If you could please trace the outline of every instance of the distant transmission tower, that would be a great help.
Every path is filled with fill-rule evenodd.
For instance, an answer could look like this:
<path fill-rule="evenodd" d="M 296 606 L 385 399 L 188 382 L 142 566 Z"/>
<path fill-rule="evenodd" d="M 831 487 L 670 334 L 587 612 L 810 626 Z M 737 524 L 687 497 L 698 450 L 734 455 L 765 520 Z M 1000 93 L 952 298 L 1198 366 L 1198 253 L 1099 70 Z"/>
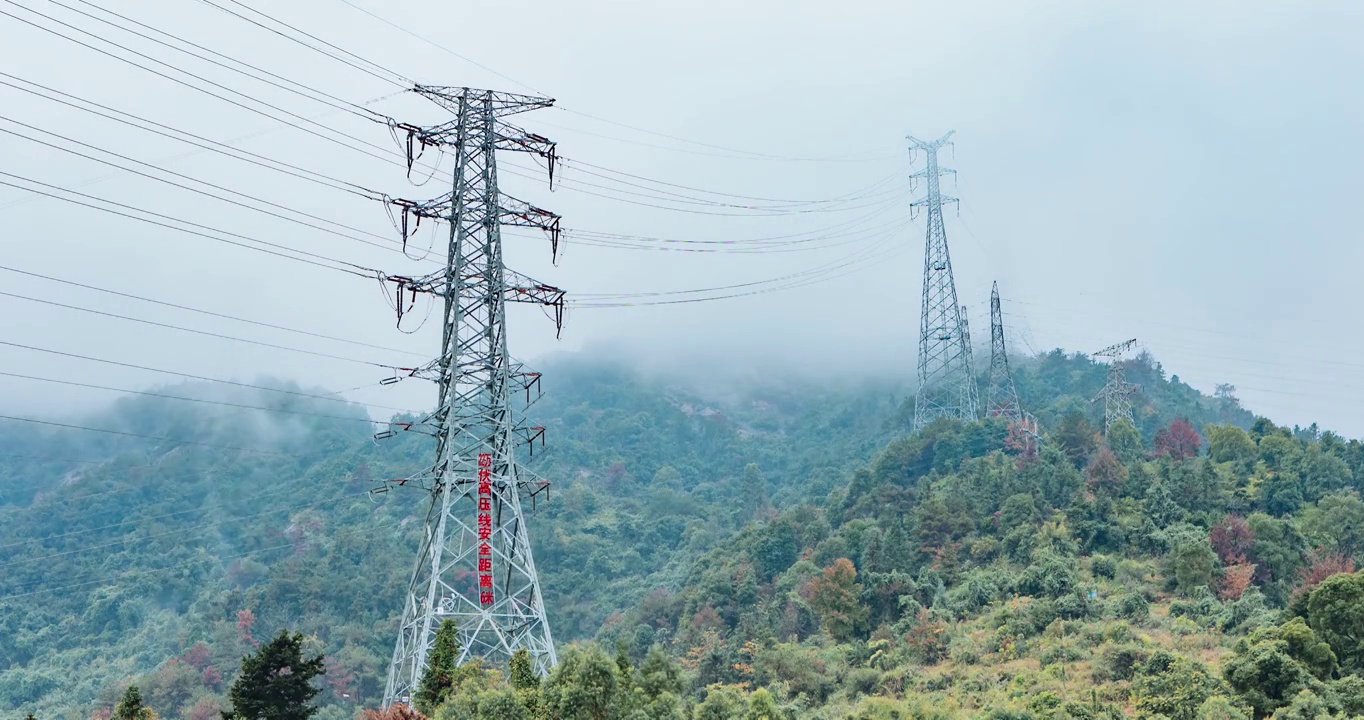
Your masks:
<path fill-rule="evenodd" d="M 555 143 L 506 124 L 504 116 L 551 106 L 554 100 L 473 89 L 418 86 L 415 91 L 454 113 L 455 120 L 430 128 L 393 124 L 407 133 L 409 168 L 414 160 L 412 148 L 452 147 L 455 159 L 452 192 L 428 202 L 391 201 L 401 212 L 405 242 L 409 223 L 428 218 L 449 221 L 448 263 L 444 269 L 422 278 L 395 277 L 399 314 L 416 293 L 429 293 L 444 298 L 442 353 L 435 362 L 410 374 L 434 380 L 439 388 L 437 409 L 422 421 L 399 428 L 429 433 L 436 438 L 436 461 L 419 483 L 432 493 L 423 542 L 405 598 L 402 619 L 385 690 L 384 705 L 410 701 L 425 665 L 438 627 L 445 618 L 457 620 L 462 662 L 474 657 L 501 664 L 520 648 L 528 650 L 541 676 L 557 662 L 528 535 L 522 501 L 533 501 L 548 485 L 517 463 L 514 451 L 518 440 L 530 444 L 543 437 L 543 428 L 522 426 L 510 408 L 512 392 L 538 390 L 539 373 L 527 372 L 508 358 L 505 303 L 526 302 L 549 307 L 561 324 L 564 292 L 504 269 L 500 225 L 513 224 L 544 228 L 557 241 L 558 217 L 498 192 L 496 150 L 533 152 L 547 159 L 553 177 Z M 392 428 L 377 437 L 392 436 Z"/>
<path fill-rule="evenodd" d="M 1110 428 L 1117 419 L 1125 419 L 1129 422 L 1133 422 L 1130 397 L 1140 386 L 1125 381 L 1121 357 L 1136 344 L 1136 338 L 1124 342 L 1115 344 L 1093 353 L 1092 356 L 1110 358 L 1105 386 L 1091 402 L 1103 401 L 1105 416 L 1105 432 Z"/>
<path fill-rule="evenodd" d="M 1015 447 L 1029 457 L 1035 454 L 1041 439 L 1036 418 L 1031 414 L 1023 411 L 1007 356 L 1001 305 L 997 282 L 992 287 L 990 303 L 991 315 L 991 359 L 987 397 L 987 415 L 1002 417 L 1008 420 L 1011 431 L 1010 435 L 1018 443 Z"/>
<path fill-rule="evenodd" d="M 987 415 L 992 416 L 1000 416 L 1014 422 L 1022 420 L 1022 411 L 1020 401 L 1008 361 L 1005 343 L 1001 305 L 997 281 L 992 286 L 990 302 L 991 320 L 991 358 L 987 396 Z"/>
<path fill-rule="evenodd" d="M 938 140 L 927 142 L 910 137 L 911 153 L 919 149 L 924 151 L 927 159 L 925 168 L 911 175 L 911 180 L 926 179 L 927 191 L 925 197 L 913 203 L 912 208 L 927 208 L 927 224 L 917 378 L 918 384 L 913 430 L 917 431 L 939 417 L 953 417 L 968 421 L 977 419 L 979 402 L 966 319 L 957 299 L 942 213 L 942 204 L 958 199 L 941 195 L 939 180 L 942 175 L 956 172 L 938 165 L 937 151 L 948 143 L 954 133 L 950 132 Z"/>

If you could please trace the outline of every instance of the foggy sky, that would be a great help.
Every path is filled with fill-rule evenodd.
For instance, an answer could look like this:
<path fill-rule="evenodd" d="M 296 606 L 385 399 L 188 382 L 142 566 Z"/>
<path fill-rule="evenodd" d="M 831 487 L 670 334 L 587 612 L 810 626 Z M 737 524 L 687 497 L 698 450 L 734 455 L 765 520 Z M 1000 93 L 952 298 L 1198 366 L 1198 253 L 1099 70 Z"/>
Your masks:
<path fill-rule="evenodd" d="M 1364 103 L 1358 91 L 1364 11 L 1353 3 L 883 2 L 475 2 L 353 1 L 494 70 L 497 75 L 372 19 L 338 0 L 246 3 L 421 83 L 547 93 L 560 107 L 518 116 L 516 124 L 555 139 L 568 162 L 556 191 L 511 173 L 533 174 L 529 156 L 501 155 L 505 190 L 563 215 L 566 228 L 719 241 L 813 231 L 877 215 L 868 226 L 909 220 L 907 133 L 928 139 L 956 129 L 956 145 L 941 160 L 961 173 L 943 189 L 963 199 L 946 221 L 958 289 L 979 342 L 987 337 L 989 283 L 999 281 L 1016 350 L 1092 350 L 1135 336 L 1175 375 L 1203 390 L 1234 382 L 1245 405 L 1282 423 L 1319 424 L 1364 436 L 1361 340 L 1355 330 Z M 721 361 L 763 370 L 913 378 L 924 234 L 922 216 L 895 234 L 811 251 L 761 254 L 655 252 L 569 245 L 555 267 L 544 239 L 522 231 L 506 234 L 508 265 L 581 298 L 596 293 L 659 292 L 745 283 L 847 262 L 855 253 L 885 251 L 826 283 L 713 303 L 573 310 L 561 341 L 536 308 L 513 309 L 511 351 L 523 359 L 588 348 L 692 367 Z M 419 364 L 440 342 L 434 321 L 410 335 L 398 331 L 379 284 L 0 187 L 0 266 L 407 351 L 387 352 L 248 326 L 0 271 L 0 291 L 391 365 Z M 35 82 L 400 197 L 422 199 L 447 191 L 449 158 L 429 184 L 415 188 L 401 168 L 361 155 L 0 16 L 0 69 Z M 221 378 L 283 377 L 338 390 L 374 384 L 386 374 L 376 367 L 194 335 L 0 296 L 0 340 Z M 431 264 L 204 198 L 0 132 L 0 170 L 398 274 L 429 272 Z M 261 169 L 0 87 L 0 116 L 375 233 L 394 233 L 380 204 Z M 400 89 L 199 3 L 99 0 L 99 5 L 348 101 L 365 102 Z M 718 218 L 633 205 L 578 192 L 572 181 L 601 183 L 573 159 L 681 185 L 770 198 L 833 198 L 886 181 L 866 211 Z M 215 67 L 37 0 L 14 1 L 386 148 L 394 146 L 386 128 Z M 171 377 L 0 346 L 0 371 L 131 388 L 176 381 Z M 116 394 L 0 376 L 0 400 L 13 412 L 54 415 Z M 408 381 L 346 394 L 371 405 L 420 409 L 432 403 L 432 386 Z M 437 123 L 449 117 L 421 99 L 400 95 L 371 106 L 404 122 Z M 799 160 L 751 157 L 638 132 L 594 117 L 714 145 Z M 0 127 L 92 154 L 63 140 L 0 121 Z M 0 10 L 73 34 L 6 1 Z"/>

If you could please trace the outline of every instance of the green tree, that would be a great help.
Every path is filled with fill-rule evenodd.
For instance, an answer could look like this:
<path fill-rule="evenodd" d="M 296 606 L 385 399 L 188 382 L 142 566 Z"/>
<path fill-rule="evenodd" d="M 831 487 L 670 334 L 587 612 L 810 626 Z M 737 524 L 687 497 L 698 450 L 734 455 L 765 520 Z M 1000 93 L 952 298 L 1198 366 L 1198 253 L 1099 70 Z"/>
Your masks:
<path fill-rule="evenodd" d="M 1178 590 L 1185 595 L 1192 595 L 1197 589 L 1209 586 L 1212 580 L 1217 557 L 1209 541 L 1207 533 L 1197 528 L 1188 525 L 1171 528 L 1169 532 L 1169 550 L 1166 555 L 1167 577 L 1172 577 Z"/>
<path fill-rule="evenodd" d="M 743 496 L 744 500 L 743 515 L 746 520 L 772 509 L 768 496 L 767 483 L 757 463 L 750 463 L 745 466 L 743 480 Z"/>
<path fill-rule="evenodd" d="M 529 653 L 524 647 L 514 653 L 509 662 L 509 674 L 513 687 L 519 690 L 540 689 L 540 678 L 535 674 L 531 657 Z"/>
<path fill-rule="evenodd" d="M 222 713 L 225 720 L 244 718 L 248 720 L 309 720 L 319 709 L 309 703 L 320 691 L 311 681 L 325 672 L 324 656 L 305 658 L 303 652 L 304 635 L 282 630 L 279 635 L 243 659 L 239 673 L 227 694 L 233 711 Z"/>
<path fill-rule="evenodd" d="M 1115 422 L 1106 430 L 1105 443 L 1121 463 L 1132 463 L 1141 459 L 1144 450 L 1140 434 L 1134 425 L 1123 417 Z"/>
<path fill-rule="evenodd" d="M 783 720 L 783 715 L 767 688 L 759 688 L 753 692 L 749 699 L 749 709 L 743 720 Z"/>
<path fill-rule="evenodd" d="M 694 720 L 738 720 L 746 710 L 747 704 L 739 688 L 733 685 L 719 684 L 707 686 L 705 698 L 695 708 L 693 714 Z"/>
<path fill-rule="evenodd" d="M 1238 643 L 1233 656 L 1225 663 L 1223 671 L 1228 684 L 1261 716 L 1269 714 L 1289 703 L 1299 693 L 1305 690 L 1322 691 L 1325 686 L 1322 681 L 1330 677 L 1336 665 L 1335 655 L 1327 644 L 1319 640 L 1300 617 L 1280 626 L 1260 629 Z"/>
<path fill-rule="evenodd" d="M 151 708 L 145 705 L 139 687 L 131 684 L 126 690 L 114 709 L 111 720 L 156 720 L 156 714 Z"/>
<path fill-rule="evenodd" d="M 437 630 L 432 649 L 427 657 L 427 663 L 413 697 L 417 709 L 430 717 L 448 699 L 457 679 L 458 661 L 461 649 L 457 634 L 459 629 L 454 618 L 445 618 Z"/>
<path fill-rule="evenodd" d="M 1098 433 L 1080 412 L 1071 412 L 1064 416 L 1052 434 L 1053 438 L 1076 468 L 1084 467 L 1098 444 Z"/>
<path fill-rule="evenodd" d="M 1199 708 L 1196 716 L 1197 720 L 1250 720 L 1248 714 L 1242 711 L 1238 705 L 1223 695 L 1214 695 L 1205 700 Z"/>
<path fill-rule="evenodd" d="M 680 669 L 676 663 L 670 658 L 660 645 L 653 645 L 639 667 L 637 685 L 651 700 L 667 692 L 678 696 L 683 692 L 684 684 Z"/>
<path fill-rule="evenodd" d="M 1329 704 L 1316 693 L 1310 690 L 1302 690 L 1294 696 L 1290 704 L 1273 713 L 1273 720 L 1332 720 L 1337 717 L 1331 710 Z"/>
<path fill-rule="evenodd" d="M 1208 699 L 1219 692 L 1221 686 L 1202 663 L 1161 651 L 1152 655 L 1142 666 L 1132 685 L 1138 711 L 1143 716 L 1161 715 L 1173 720 L 1196 720 L 1197 709 Z"/>
<path fill-rule="evenodd" d="M 1233 425 L 1207 425 L 1203 427 L 1208 437 L 1208 455 L 1214 461 L 1231 463 L 1243 472 L 1248 472 L 1259 454 L 1255 443 L 1245 431 Z"/>
<path fill-rule="evenodd" d="M 1328 578 L 1311 591 L 1306 604 L 1308 623 L 1320 638 L 1327 642 L 1335 653 L 1343 673 L 1357 673 L 1364 669 L 1364 571 L 1350 574 L 1339 574 Z"/>
<path fill-rule="evenodd" d="M 550 717 L 566 718 L 580 718 L 584 720 L 615 720 L 626 701 L 621 690 L 620 673 L 614 662 L 596 644 L 585 648 L 570 648 L 566 650 L 544 686 L 542 694 L 544 709 Z"/>

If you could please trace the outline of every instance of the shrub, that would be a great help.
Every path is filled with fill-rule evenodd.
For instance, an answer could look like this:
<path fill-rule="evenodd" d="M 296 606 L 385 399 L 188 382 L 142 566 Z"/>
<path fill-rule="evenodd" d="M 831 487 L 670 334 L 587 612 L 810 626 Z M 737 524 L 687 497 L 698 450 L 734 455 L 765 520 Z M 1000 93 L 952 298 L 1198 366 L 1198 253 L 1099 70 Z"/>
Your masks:
<path fill-rule="evenodd" d="M 1104 682 L 1130 680 L 1135 676 L 1137 668 L 1147 661 L 1149 654 L 1144 648 L 1136 645 L 1112 645 L 1104 648 L 1093 670 L 1094 680 L 1100 683 Z"/>
<path fill-rule="evenodd" d="M 1080 660 L 1083 656 L 1078 650 L 1072 646 L 1064 644 L 1058 644 L 1047 648 L 1040 654 L 1039 661 L 1042 667 L 1058 664 L 1067 663 L 1072 663 Z"/>
<path fill-rule="evenodd" d="M 1121 596 L 1114 601 L 1114 615 L 1119 618 L 1137 623 L 1143 622 L 1149 618 L 1149 604 L 1141 594 L 1136 592 L 1130 592 Z"/>
<path fill-rule="evenodd" d="M 872 668 L 855 668 L 848 671 L 844 679 L 844 685 L 850 698 L 855 698 L 861 695 L 869 695 L 874 693 L 881 680 L 881 672 Z"/>
<path fill-rule="evenodd" d="M 1096 578 L 1110 579 L 1115 579 L 1117 575 L 1118 565 L 1117 560 L 1110 556 L 1100 555 L 1094 555 L 1091 560 L 1091 574 Z"/>
<path fill-rule="evenodd" d="M 964 634 L 953 638 L 949 645 L 949 656 L 953 662 L 966 665 L 974 665 L 980 661 L 981 651 L 980 643 L 969 636 Z"/>
<path fill-rule="evenodd" d="M 1135 643 L 1136 637 L 1131 628 L 1126 622 L 1116 622 L 1108 625 L 1104 628 L 1104 639 L 1109 642 L 1114 644 Z"/>

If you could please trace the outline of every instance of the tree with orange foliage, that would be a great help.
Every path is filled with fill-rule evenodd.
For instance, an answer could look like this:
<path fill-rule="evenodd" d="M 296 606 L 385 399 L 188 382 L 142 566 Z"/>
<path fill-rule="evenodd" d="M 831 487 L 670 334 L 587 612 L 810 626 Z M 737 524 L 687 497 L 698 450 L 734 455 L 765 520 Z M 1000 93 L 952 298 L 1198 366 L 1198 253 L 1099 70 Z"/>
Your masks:
<path fill-rule="evenodd" d="M 835 639 L 845 641 L 850 639 L 864 628 L 868 615 L 867 609 L 860 604 L 861 587 L 856 581 L 856 569 L 848 558 L 839 558 L 819 576 L 810 581 L 810 604 L 820 617 L 824 626 Z"/>
<path fill-rule="evenodd" d="M 1296 596 L 1313 588 L 1331 576 L 1343 573 L 1351 573 L 1355 571 L 1355 564 L 1354 559 L 1338 552 L 1317 548 L 1309 554 L 1306 565 L 1299 573 L 1299 582 L 1292 595 Z"/>
<path fill-rule="evenodd" d="M 1223 571 L 1222 576 L 1218 584 L 1218 597 L 1226 602 L 1239 599 L 1250 585 L 1253 578 L 1256 566 L 1249 563 L 1241 563 L 1226 566 Z"/>

